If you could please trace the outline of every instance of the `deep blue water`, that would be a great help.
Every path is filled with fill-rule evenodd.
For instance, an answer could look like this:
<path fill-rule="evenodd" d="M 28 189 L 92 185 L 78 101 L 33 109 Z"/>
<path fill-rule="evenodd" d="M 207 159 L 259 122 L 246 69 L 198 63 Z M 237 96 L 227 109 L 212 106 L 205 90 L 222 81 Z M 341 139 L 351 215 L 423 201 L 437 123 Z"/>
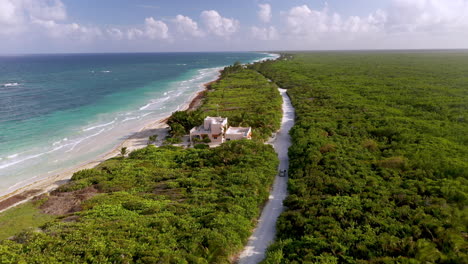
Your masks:
<path fill-rule="evenodd" d="M 108 150 L 135 128 L 150 120 L 162 117 L 176 110 L 198 90 L 202 84 L 215 78 L 220 67 L 239 61 L 245 63 L 264 58 L 269 55 L 257 53 L 139 53 L 137 54 L 74 54 L 6 56 L 0 57 L 0 194 L 12 185 L 40 174 L 49 173 L 90 159 L 91 155 L 97 155 Z M 87 142 L 103 146 L 99 148 L 94 147 L 89 150 L 85 147 Z"/>

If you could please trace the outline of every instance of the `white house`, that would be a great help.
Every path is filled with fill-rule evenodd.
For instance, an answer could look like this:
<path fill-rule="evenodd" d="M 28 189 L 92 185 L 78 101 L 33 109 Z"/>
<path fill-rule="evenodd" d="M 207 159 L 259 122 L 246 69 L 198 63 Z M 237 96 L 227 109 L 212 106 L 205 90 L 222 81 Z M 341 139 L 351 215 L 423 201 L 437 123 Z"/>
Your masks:
<path fill-rule="evenodd" d="M 229 127 L 227 130 L 228 119 L 221 117 L 210 117 L 206 117 L 202 126 L 195 127 L 190 130 L 190 141 L 193 142 L 195 138 L 201 140 L 205 138 L 209 138 L 212 143 L 222 143 L 226 141 L 233 140 L 247 139 L 251 139 L 252 133 L 251 127 Z"/>
<path fill-rule="evenodd" d="M 214 143 L 224 143 L 224 135 L 227 125 L 227 118 L 217 117 L 206 117 L 202 126 L 192 128 L 190 132 L 190 140 L 192 143 L 194 138 L 203 139 L 207 137 Z"/>

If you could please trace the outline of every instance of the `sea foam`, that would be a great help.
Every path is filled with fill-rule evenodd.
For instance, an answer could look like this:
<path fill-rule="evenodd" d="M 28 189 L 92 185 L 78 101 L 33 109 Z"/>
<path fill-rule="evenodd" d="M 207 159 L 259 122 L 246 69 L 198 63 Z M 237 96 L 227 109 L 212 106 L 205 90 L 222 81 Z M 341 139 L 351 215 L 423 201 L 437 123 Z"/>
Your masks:
<path fill-rule="evenodd" d="M 1 85 L 4 87 L 15 87 L 21 85 L 19 83 L 15 82 L 13 83 L 5 83 Z"/>

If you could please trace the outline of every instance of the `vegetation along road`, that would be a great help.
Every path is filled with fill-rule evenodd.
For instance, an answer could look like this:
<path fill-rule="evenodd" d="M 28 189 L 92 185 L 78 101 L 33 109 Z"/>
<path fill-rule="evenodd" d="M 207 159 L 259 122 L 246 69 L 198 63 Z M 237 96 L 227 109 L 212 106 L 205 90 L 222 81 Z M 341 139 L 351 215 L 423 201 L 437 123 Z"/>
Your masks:
<path fill-rule="evenodd" d="M 249 239 L 248 243 L 244 250 L 241 254 L 239 260 L 239 264 L 243 264 L 258 263 L 264 259 L 266 248 L 274 241 L 276 230 L 276 220 L 284 209 L 283 202 L 287 195 L 287 177 L 280 177 L 279 173 L 275 180 L 273 188 L 270 194 L 269 199 L 263 210 L 257 226 L 253 234 Z M 295 116 L 294 109 L 288 96 L 285 89 L 279 89 L 283 99 L 283 107 L 282 105 L 283 114 L 281 128 L 273 142 L 274 148 L 278 155 L 280 161 L 279 170 L 287 170 L 289 166 L 288 149 L 291 145 L 291 138 L 288 131 L 293 127 Z"/>

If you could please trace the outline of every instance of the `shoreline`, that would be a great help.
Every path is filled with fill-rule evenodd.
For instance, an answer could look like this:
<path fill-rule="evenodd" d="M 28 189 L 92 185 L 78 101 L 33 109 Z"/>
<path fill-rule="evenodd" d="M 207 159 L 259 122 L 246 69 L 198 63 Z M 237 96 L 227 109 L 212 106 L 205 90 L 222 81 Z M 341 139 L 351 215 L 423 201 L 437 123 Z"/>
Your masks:
<path fill-rule="evenodd" d="M 149 122 L 136 132 L 130 132 L 126 139 L 109 151 L 95 158 L 81 164 L 64 169 L 56 174 L 42 178 L 18 188 L 7 194 L 0 196 L 0 213 L 29 201 L 36 197 L 52 191 L 64 184 L 68 183 L 71 179 L 74 173 L 81 170 L 94 168 L 104 161 L 119 155 L 121 147 L 127 147 L 128 152 L 143 148 L 147 146 L 149 136 L 158 135 L 159 140 L 155 143 L 156 147 L 161 145 L 161 139 L 165 138 L 168 134 L 168 126 L 166 123 L 172 113 L 165 117 Z M 201 89 L 197 91 L 182 104 L 176 111 L 192 111 L 200 107 L 206 92 L 210 89 L 211 85 L 221 79 L 221 71 L 227 66 L 221 66 L 215 79 L 201 85 Z M 275 60 L 281 56 L 276 53 L 264 53 L 270 56 L 244 64 L 256 63 L 273 58 Z"/>
<path fill-rule="evenodd" d="M 81 170 L 94 168 L 104 161 L 119 155 L 121 147 L 127 147 L 128 152 L 143 148 L 147 146 L 148 136 L 157 135 L 159 139 L 156 145 L 161 146 L 161 140 L 168 135 L 168 126 L 166 123 L 172 113 L 164 117 L 150 122 L 145 125 L 139 130 L 135 132 L 130 132 L 126 139 L 109 151 L 89 161 L 83 163 L 79 165 L 68 168 L 56 174 L 34 181 L 0 197 L 0 213 L 29 201 L 36 197 L 54 190 L 70 181 L 74 173 Z M 212 84 L 216 82 L 220 79 L 220 69 L 219 73 L 214 80 L 203 84 L 201 89 L 197 91 L 182 104 L 178 111 L 192 111 L 200 107 L 205 94 Z"/>

